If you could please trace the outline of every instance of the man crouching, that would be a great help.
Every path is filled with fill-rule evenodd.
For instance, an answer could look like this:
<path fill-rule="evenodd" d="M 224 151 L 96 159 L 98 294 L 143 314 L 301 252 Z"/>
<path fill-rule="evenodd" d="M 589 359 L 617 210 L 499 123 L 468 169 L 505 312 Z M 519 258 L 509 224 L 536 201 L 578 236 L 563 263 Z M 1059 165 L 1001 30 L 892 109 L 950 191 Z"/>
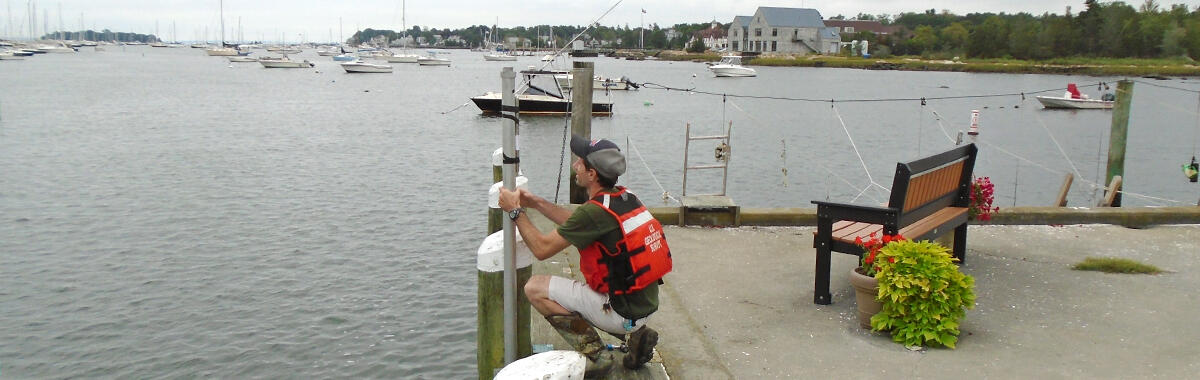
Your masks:
<path fill-rule="evenodd" d="M 651 359 L 659 334 L 646 325 L 646 320 L 658 309 L 658 287 L 662 278 L 672 267 L 671 256 L 661 225 L 632 193 L 615 184 L 626 168 L 625 157 L 615 143 L 605 139 L 589 141 L 574 135 L 571 142 L 572 153 L 578 157 L 572 164 L 577 185 L 587 190 L 589 201 L 579 206 L 573 213 L 524 189 L 500 191 L 499 205 L 513 220 L 525 243 L 539 260 L 546 260 L 573 244 L 580 252 L 580 269 L 587 283 L 556 276 L 535 275 L 526 283 L 525 292 L 532 305 L 572 347 L 589 359 L 585 377 L 603 376 L 612 368 L 613 356 L 605 347 L 593 326 L 625 340 L 629 351 L 621 363 L 627 368 L 635 370 Z M 522 206 L 533 208 L 558 225 L 557 229 L 542 234 L 524 214 Z"/>

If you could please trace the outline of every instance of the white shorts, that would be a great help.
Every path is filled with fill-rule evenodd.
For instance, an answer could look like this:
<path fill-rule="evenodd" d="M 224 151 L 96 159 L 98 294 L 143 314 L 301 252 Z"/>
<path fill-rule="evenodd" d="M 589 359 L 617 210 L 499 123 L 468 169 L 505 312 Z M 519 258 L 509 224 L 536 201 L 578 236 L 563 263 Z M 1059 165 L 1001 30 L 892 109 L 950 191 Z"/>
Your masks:
<path fill-rule="evenodd" d="M 635 325 L 634 321 L 628 320 L 610 308 L 607 309 L 603 306 L 609 302 L 609 295 L 596 292 L 585 283 L 557 276 L 552 276 L 549 285 L 549 298 L 570 311 L 577 312 L 596 327 L 613 334 L 622 335 L 632 332 L 635 327 L 639 327 L 645 323 L 649 317 L 637 320 Z"/>

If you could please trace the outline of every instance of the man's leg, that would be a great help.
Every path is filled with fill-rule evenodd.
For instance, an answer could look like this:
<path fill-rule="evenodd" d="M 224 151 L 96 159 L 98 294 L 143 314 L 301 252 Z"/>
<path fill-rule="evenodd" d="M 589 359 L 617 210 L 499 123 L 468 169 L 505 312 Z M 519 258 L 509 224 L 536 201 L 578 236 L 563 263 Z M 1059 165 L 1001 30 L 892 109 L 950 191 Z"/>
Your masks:
<path fill-rule="evenodd" d="M 534 309 L 544 316 L 561 315 L 570 315 L 571 311 L 565 308 L 555 301 L 550 298 L 549 291 L 549 286 L 552 276 L 544 275 L 533 275 L 527 283 L 524 288 L 526 295 Z"/>
<path fill-rule="evenodd" d="M 550 293 L 549 289 L 552 276 L 539 275 L 531 277 L 525 287 L 525 292 L 533 307 L 543 315 L 550 324 L 568 344 L 588 358 L 589 362 L 584 376 L 589 378 L 604 375 L 610 371 L 613 360 L 611 353 L 606 351 L 600 337 L 590 323 L 578 313 L 569 310 L 550 298 Z"/>

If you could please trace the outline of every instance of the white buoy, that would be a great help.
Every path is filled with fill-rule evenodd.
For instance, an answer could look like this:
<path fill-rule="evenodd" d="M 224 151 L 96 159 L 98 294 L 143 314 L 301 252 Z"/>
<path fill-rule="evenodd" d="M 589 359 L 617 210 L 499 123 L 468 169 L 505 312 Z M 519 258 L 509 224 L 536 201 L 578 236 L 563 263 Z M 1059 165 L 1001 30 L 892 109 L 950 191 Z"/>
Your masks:
<path fill-rule="evenodd" d="M 970 127 L 967 135 L 975 136 L 979 134 L 978 127 L 979 129 L 978 121 L 980 112 L 977 110 L 971 110 L 971 116 Z"/>
<path fill-rule="evenodd" d="M 493 379 L 498 380 L 526 380 L 530 379 L 549 380 L 583 379 L 586 366 L 586 358 L 580 353 L 575 351 L 555 350 L 533 355 L 513 362 L 501 369 Z"/>

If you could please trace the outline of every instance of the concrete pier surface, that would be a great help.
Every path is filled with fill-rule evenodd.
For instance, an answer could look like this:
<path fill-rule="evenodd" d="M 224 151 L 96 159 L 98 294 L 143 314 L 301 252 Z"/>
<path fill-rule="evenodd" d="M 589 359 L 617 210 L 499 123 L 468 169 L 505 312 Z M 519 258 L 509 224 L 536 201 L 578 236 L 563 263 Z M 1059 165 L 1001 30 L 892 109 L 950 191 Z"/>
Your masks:
<path fill-rule="evenodd" d="M 812 244 L 813 227 L 741 227 L 735 228 L 665 227 L 675 266 L 661 289 L 660 309 L 648 323 L 661 333 L 655 360 L 639 371 L 616 371 L 610 379 L 904 378 L 1190 378 L 1200 371 L 1200 330 L 1195 323 L 1200 317 L 1200 225 L 1188 224 L 1134 229 L 1110 225 L 990 225 L 969 227 L 967 261 L 961 270 L 975 278 L 977 302 L 962 322 L 957 348 L 907 348 L 891 340 L 890 336 L 858 327 L 853 292 L 846 275 L 857 265 L 855 256 L 835 253 L 832 262 L 833 305 L 813 304 L 814 251 Z M 1168 272 L 1157 275 L 1123 275 L 1071 270 L 1071 266 L 1087 257 L 1119 257 L 1152 264 Z M 579 278 L 577 252 L 572 249 L 534 265 L 534 272 Z M 534 344 L 553 344 L 555 349 L 570 349 L 535 311 L 532 330 Z M 535 221 L 544 232 L 552 225 L 535 212 Z"/>

